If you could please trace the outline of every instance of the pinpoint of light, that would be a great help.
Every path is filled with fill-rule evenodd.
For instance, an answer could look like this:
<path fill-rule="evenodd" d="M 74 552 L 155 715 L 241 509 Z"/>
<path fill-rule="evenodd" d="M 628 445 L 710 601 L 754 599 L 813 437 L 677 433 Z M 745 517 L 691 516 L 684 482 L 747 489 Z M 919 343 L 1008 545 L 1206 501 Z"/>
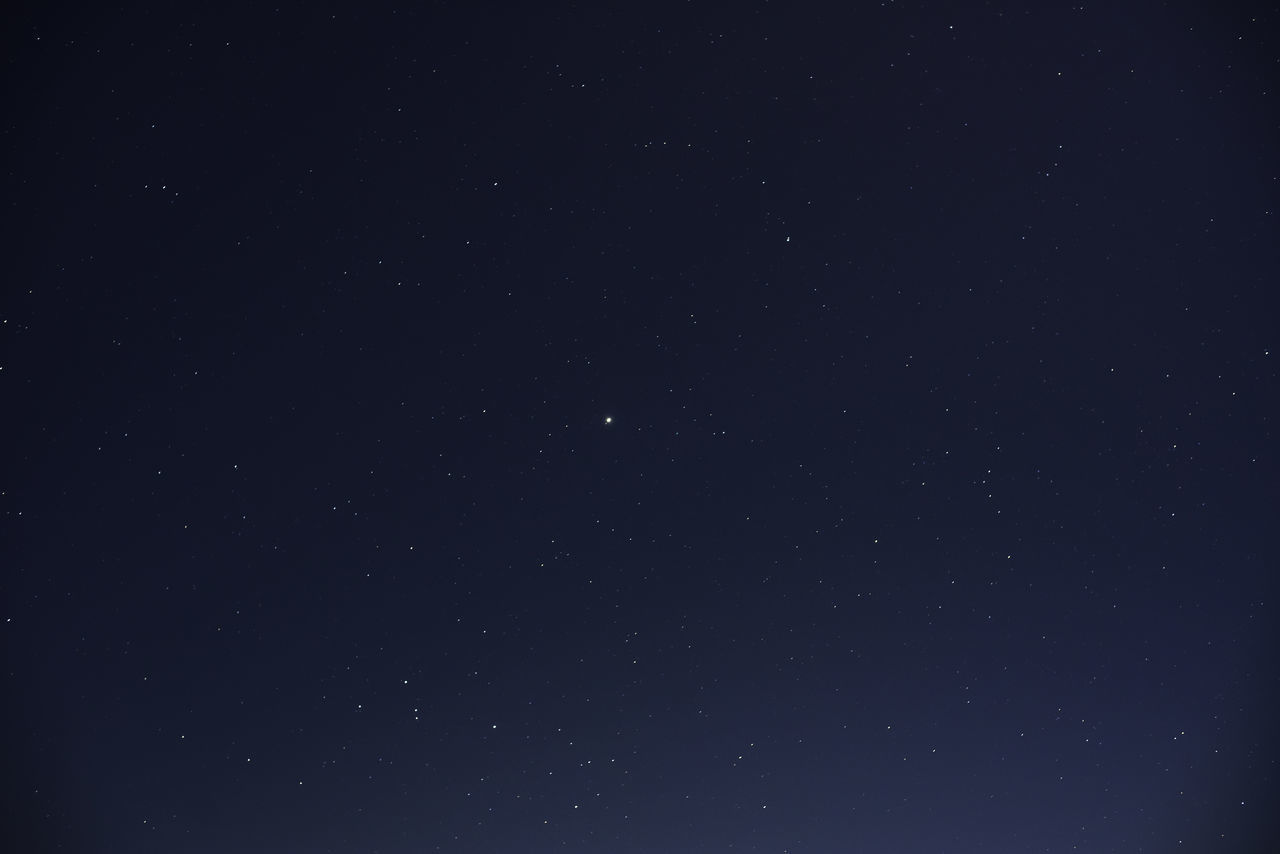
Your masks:
<path fill-rule="evenodd" d="M 611 425 L 613 421 L 613 416 L 605 416 L 602 422 L 606 425 Z"/>

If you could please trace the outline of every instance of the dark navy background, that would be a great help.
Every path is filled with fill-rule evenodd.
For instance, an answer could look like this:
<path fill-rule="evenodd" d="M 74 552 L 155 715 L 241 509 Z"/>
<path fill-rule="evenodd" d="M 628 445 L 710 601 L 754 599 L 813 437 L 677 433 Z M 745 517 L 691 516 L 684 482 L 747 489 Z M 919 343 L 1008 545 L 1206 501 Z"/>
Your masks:
<path fill-rule="evenodd" d="M 1275 8 L 1201 4 L 544 4 L 537 8 L 439 2 L 416 5 L 27 6 L 3 26 L 5 282 L 0 330 L 7 458 L 1 486 L 8 846 L 13 851 L 412 852 L 1261 851 L 1276 834 L 1275 635 L 1277 161 Z"/>

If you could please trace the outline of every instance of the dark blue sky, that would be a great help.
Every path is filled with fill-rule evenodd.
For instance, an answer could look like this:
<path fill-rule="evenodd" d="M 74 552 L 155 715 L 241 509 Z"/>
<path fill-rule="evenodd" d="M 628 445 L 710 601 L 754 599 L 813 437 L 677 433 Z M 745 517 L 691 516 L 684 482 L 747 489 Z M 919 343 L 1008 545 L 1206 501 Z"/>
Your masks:
<path fill-rule="evenodd" d="M 914 852 L 1261 851 L 1276 834 L 1276 457 L 1276 9 L 1198 4 L 689 4 L 506 7 L 493 4 L 96 8 L 46 4 L 8 13 L 4 37 L 4 224 L 10 247 L 0 337 L 9 458 L 0 492 L 8 847 L 14 851 L 249 852 Z"/>

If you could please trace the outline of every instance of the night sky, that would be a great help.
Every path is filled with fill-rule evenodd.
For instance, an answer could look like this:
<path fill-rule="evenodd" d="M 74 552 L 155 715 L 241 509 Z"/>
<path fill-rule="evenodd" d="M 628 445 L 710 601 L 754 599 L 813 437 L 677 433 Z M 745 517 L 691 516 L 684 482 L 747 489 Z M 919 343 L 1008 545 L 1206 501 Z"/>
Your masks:
<path fill-rule="evenodd" d="M 32 4 L 4 13 L 0 398 L 6 451 L 0 477 L 6 850 L 14 852 L 760 854 L 1263 851 L 1280 835 L 1276 580 L 1280 133 L 1280 10 L 1226 3 L 545 3 L 295 4 Z"/>

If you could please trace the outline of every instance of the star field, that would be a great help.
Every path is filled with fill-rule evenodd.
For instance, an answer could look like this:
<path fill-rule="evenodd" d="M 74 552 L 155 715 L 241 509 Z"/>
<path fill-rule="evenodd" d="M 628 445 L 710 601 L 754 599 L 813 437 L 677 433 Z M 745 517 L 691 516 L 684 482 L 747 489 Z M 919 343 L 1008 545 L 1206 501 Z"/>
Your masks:
<path fill-rule="evenodd" d="M 6 685 L 6 850 L 174 852 L 867 852 L 1264 851 L 1277 832 L 1275 569 L 1276 461 L 1276 10 L 1235 5 L 713 4 L 503 6 L 438 2 L 419 7 L 28 5 L 5 30 L 5 229 L 11 261 L 0 307 L 0 371 L 8 464 L 0 475 L 0 552 Z"/>

